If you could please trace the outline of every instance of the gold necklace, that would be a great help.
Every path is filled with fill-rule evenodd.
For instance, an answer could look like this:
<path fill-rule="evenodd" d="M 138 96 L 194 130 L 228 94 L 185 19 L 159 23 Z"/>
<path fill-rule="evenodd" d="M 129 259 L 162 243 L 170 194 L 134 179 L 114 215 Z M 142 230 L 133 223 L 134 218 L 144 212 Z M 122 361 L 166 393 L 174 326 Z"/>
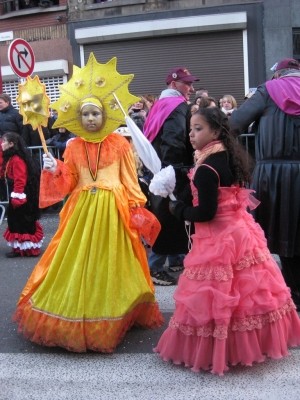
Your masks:
<path fill-rule="evenodd" d="M 92 170 L 91 165 L 90 159 L 88 151 L 86 142 L 84 142 L 85 148 L 88 164 L 89 171 L 92 178 L 94 182 L 96 181 L 97 177 L 98 166 L 100 155 L 101 146 L 102 142 L 98 144 L 97 156 L 96 163 L 95 171 Z"/>

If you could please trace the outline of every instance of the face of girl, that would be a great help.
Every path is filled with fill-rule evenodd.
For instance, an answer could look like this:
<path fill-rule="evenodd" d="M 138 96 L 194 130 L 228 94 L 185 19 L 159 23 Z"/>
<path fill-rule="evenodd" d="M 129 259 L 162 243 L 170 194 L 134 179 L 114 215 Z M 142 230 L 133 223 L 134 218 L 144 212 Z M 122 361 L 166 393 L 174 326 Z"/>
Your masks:
<path fill-rule="evenodd" d="M 189 134 L 190 140 L 192 147 L 196 150 L 200 150 L 204 148 L 208 144 L 213 141 L 218 139 L 219 133 L 211 128 L 210 126 L 203 116 L 198 114 L 194 114 L 191 118 L 191 129 Z"/>
<path fill-rule="evenodd" d="M 4 151 L 14 146 L 13 142 L 8 142 L 7 138 L 3 137 L 2 139 L 1 146 L 3 151 Z"/>
<path fill-rule="evenodd" d="M 100 130 L 103 123 L 103 114 L 101 110 L 97 107 L 89 104 L 84 106 L 83 107 L 81 111 L 81 120 L 83 128 L 87 130 L 89 132 L 97 132 Z"/>

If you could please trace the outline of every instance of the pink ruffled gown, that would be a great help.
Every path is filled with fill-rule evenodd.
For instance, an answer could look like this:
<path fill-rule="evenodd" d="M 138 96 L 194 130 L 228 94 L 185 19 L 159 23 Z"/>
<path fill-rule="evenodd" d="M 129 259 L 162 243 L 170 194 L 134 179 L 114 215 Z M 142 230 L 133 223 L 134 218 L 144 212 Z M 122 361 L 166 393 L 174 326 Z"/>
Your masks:
<path fill-rule="evenodd" d="M 165 361 L 171 360 L 175 364 L 182 364 L 197 372 L 202 369 L 221 375 L 230 367 L 238 364 L 250 366 L 255 362 L 263 362 L 267 356 L 277 359 L 288 355 L 288 346 L 300 346 L 300 321 L 293 302 L 280 270 L 268 249 L 263 231 L 247 211 L 247 207 L 251 205 L 251 191 L 237 187 L 219 187 L 219 203 L 216 216 L 211 222 L 195 223 L 195 233 L 193 237 L 193 246 L 184 263 L 185 268 L 180 277 L 174 296 L 176 308 L 168 327 L 163 334 L 154 350 Z M 196 188 L 192 187 L 194 201 L 194 206 L 198 204 Z"/>

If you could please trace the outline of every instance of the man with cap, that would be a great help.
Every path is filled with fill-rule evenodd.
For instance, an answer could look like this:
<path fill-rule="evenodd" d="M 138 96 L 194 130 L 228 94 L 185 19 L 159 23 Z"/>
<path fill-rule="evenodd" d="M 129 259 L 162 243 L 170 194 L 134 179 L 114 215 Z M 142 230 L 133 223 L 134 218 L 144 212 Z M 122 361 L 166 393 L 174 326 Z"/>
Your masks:
<path fill-rule="evenodd" d="M 256 157 L 256 165 L 253 177 L 253 187 L 256 192 L 256 196 L 261 202 L 260 206 L 255 210 L 255 217 L 264 230 L 270 251 L 280 256 L 283 276 L 292 293 L 292 298 L 300 311 L 300 95 L 300 64 L 296 59 L 286 58 L 271 67 L 274 74 L 271 80 L 259 86 L 254 94 L 231 115 L 230 126 L 239 133 L 247 132 L 248 125 L 255 121 Z M 258 248 L 258 257 L 263 257 L 259 252 Z"/>
<path fill-rule="evenodd" d="M 190 96 L 194 91 L 193 82 L 200 80 L 190 73 L 186 67 L 176 67 L 169 72 L 166 78 L 167 89 L 163 90 L 159 98 L 149 112 L 144 125 L 144 133 L 155 149 L 162 163 L 162 168 L 170 165 L 174 166 L 176 177 L 176 186 L 173 194 L 179 199 L 186 201 L 191 200 L 187 173 L 193 162 L 193 150 L 190 144 L 188 135 L 189 127 L 189 108 L 188 104 Z M 161 197 L 150 194 L 151 210 L 161 222 L 161 231 L 149 255 L 149 263 L 153 284 L 167 286 L 176 284 L 176 279 L 163 269 L 168 258 L 169 272 L 177 272 L 182 270 L 183 257 L 188 252 L 188 236 L 183 222 L 179 221 L 170 213 L 168 208 L 169 200 Z"/>

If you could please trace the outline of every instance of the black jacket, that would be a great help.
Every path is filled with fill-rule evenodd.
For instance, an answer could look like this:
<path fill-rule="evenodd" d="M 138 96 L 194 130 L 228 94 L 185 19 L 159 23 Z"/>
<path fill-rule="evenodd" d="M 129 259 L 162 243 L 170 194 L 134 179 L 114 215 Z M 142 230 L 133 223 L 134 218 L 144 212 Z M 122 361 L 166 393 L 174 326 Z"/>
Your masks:
<path fill-rule="evenodd" d="M 230 120 L 231 127 L 242 133 L 246 131 L 248 126 L 251 122 L 256 121 L 255 127 L 256 141 L 256 165 L 253 177 L 253 187 L 256 192 L 256 196 L 261 202 L 260 206 L 255 210 L 255 217 L 262 227 L 267 238 L 270 251 L 281 256 L 290 257 L 300 254 L 300 130 L 299 117 L 294 117 L 281 110 L 269 95 L 266 84 L 259 86 L 255 94 L 232 113 Z"/>
<path fill-rule="evenodd" d="M 23 133 L 24 126 L 23 125 L 23 117 L 19 113 L 17 109 L 16 109 L 11 105 L 8 106 L 8 107 L 0 111 L 0 137 L 2 137 L 5 132 L 14 132 L 19 134 L 22 135 Z"/>
<path fill-rule="evenodd" d="M 193 150 L 189 141 L 189 122 L 189 109 L 187 103 L 180 103 L 174 110 L 165 121 L 157 136 L 152 143 L 162 163 L 162 167 L 170 165 L 174 166 L 176 177 L 176 186 L 173 194 L 179 199 L 191 205 L 191 193 L 187 174 L 193 162 Z M 169 198 L 164 198 L 150 194 L 150 208 L 159 220 L 161 224 L 161 231 L 153 247 L 153 251 L 158 254 L 175 254 L 186 253 L 188 250 L 188 238 L 185 227 L 184 221 L 180 221 L 173 215 L 169 211 Z"/>

